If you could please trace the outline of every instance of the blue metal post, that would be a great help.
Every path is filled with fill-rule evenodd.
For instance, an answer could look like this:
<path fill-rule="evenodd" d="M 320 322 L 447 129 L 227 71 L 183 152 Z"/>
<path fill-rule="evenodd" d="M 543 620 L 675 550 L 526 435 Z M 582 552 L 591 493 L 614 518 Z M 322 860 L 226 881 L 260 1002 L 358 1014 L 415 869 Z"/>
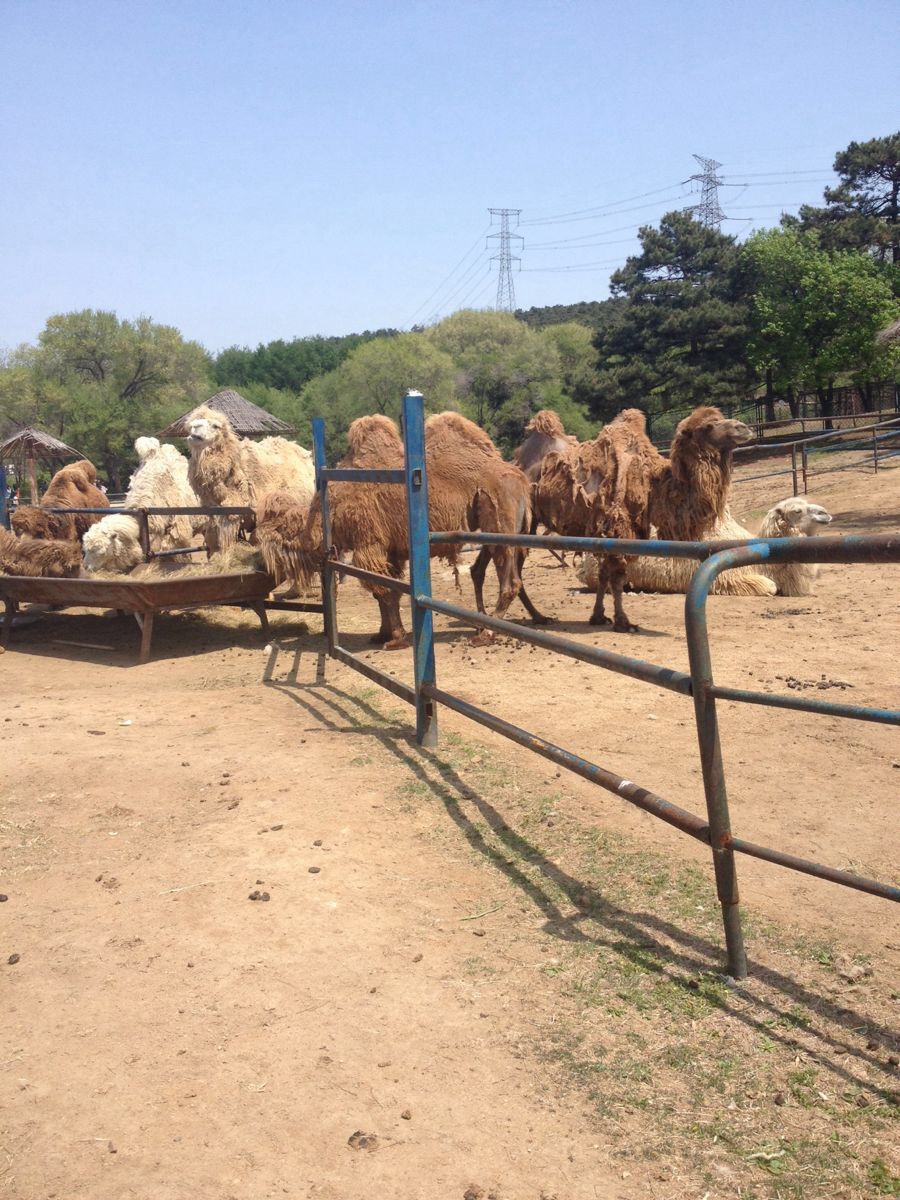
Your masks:
<path fill-rule="evenodd" d="M 325 430 L 323 417 L 315 417 L 312 422 L 314 459 L 316 473 L 316 486 L 320 500 L 322 527 L 323 559 L 321 579 L 324 629 L 329 655 L 333 657 L 337 641 L 336 582 L 334 573 L 330 565 L 332 550 L 332 533 L 326 480 L 321 475 L 327 465 L 325 453 Z"/>
<path fill-rule="evenodd" d="M 428 490 L 425 463 L 424 406 L 422 394 L 411 390 L 403 399 L 403 429 L 405 452 L 405 479 L 409 533 L 409 556 L 416 707 L 416 740 L 421 747 L 437 746 L 437 722 L 434 702 L 422 695 L 423 684 L 434 685 L 436 681 L 432 613 L 418 603 L 418 596 L 431 599 Z"/>

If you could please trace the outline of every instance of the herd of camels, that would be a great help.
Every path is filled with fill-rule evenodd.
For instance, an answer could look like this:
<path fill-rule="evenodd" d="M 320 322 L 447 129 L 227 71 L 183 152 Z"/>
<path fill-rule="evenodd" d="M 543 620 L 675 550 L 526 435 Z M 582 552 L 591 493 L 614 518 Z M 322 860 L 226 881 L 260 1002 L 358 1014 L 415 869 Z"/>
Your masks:
<path fill-rule="evenodd" d="M 527 438 L 510 463 L 504 460 L 487 433 L 459 413 L 447 412 L 428 417 L 425 427 L 430 529 L 510 534 L 533 532 L 540 523 L 551 533 L 572 536 L 648 539 L 654 530 L 660 539 L 694 541 L 735 534 L 720 531 L 736 525 L 728 509 L 735 447 L 752 439 L 751 430 L 740 421 L 725 418 L 717 408 L 702 405 L 680 423 L 667 458 L 649 441 L 643 412 L 626 409 L 585 444 L 566 434 L 558 415 L 547 409 L 536 414 L 527 427 Z M 409 555 L 406 514 L 392 485 L 336 482 L 328 486 L 333 549 L 367 571 L 402 578 Z M 308 505 L 289 491 L 271 493 L 258 504 L 256 534 L 267 568 L 278 577 L 307 587 L 320 568 L 324 548 L 319 498 Z M 500 591 L 493 615 L 503 618 L 517 596 L 535 623 L 548 622 L 528 597 L 522 578 L 524 550 L 505 546 L 483 547 L 470 568 L 478 611 L 484 613 L 483 586 L 488 561 L 494 560 Z M 360 417 L 350 425 L 347 453 L 339 465 L 357 468 L 400 468 L 404 460 L 404 447 L 397 424 L 384 415 Z M 628 560 L 620 555 L 599 556 L 599 578 L 591 622 L 622 632 L 637 631 L 624 610 L 623 595 L 628 583 Z M 372 640 L 394 650 L 408 645 L 397 592 L 365 583 L 380 607 L 380 627 Z M 721 591 L 772 596 L 777 584 L 754 569 L 746 569 L 731 581 L 722 576 Z M 432 554 L 458 566 L 459 545 L 433 543 Z M 612 619 L 603 610 L 607 589 L 613 598 Z M 486 630 L 475 641 L 491 640 Z"/>
<path fill-rule="evenodd" d="M 701 541 L 752 537 L 729 512 L 734 448 L 752 439 L 751 429 L 710 406 L 698 407 L 680 423 L 666 457 L 648 439 L 644 414 L 635 408 L 622 411 L 591 440 L 581 443 L 566 433 L 557 413 L 545 409 L 534 416 L 512 463 L 505 461 L 487 433 L 456 411 L 431 415 L 424 424 L 430 529 L 518 535 L 543 527 L 552 534 L 576 537 Z M 131 481 L 124 507 L 231 505 L 254 509 L 253 535 L 269 573 L 301 590 L 320 572 L 324 553 L 332 549 L 368 572 L 402 579 L 409 556 L 407 516 L 394 484 L 335 482 L 329 485 L 332 546 L 325 547 L 312 456 L 304 448 L 277 436 L 256 443 L 236 435 L 224 414 L 203 406 L 189 416 L 190 461 L 155 439 L 141 438 L 136 443 L 140 464 Z M 84 461 L 64 468 L 55 476 L 39 508 L 21 509 L 13 517 L 13 533 L 0 536 L 0 570 L 10 574 L 76 575 L 82 570 L 127 573 L 144 562 L 137 521 L 120 513 L 101 514 L 108 501 L 97 489 L 94 466 Z M 692 560 L 607 554 L 585 557 L 581 574 L 597 593 L 590 623 L 635 632 L 622 604 L 625 590 L 684 592 L 695 566 Z M 470 568 L 477 610 L 484 614 L 484 580 L 492 560 L 500 586 L 493 617 L 503 618 L 517 597 L 537 625 L 549 621 L 531 601 L 521 577 L 527 551 L 518 547 L 483 545 Z M 404 445 L 397 425 L 385 415 L 362 416 L 351 424 L 342 467 L 397 469 L 404 465 Z M 809 594 L 815 567 L 785 564 L 730 570 L 717 578 L 714 591 L 737 595 Z M 832 518 L 823 508 L 796 497 L 775 506 L 764 523 L 763 536 L 808 535 Z M 408 645 L 397 591 L 365 581 L 379 606 L 380 624 L 373 640 L 392 650 Z M 195 519 L 160 516 L 150 521 L 151 550 L 176 552 L 193 544 L 199 531 Z M 218 516 L 201 523 L 209 552 L 227 549 L 237 536 L 241 519 Z M 455 543 L 432 543 L 431 551 L 458 570 L 462 547 Z M 48 511 L 58 505 L 101 509 L 83 518 Z M 475 645 L 492 640 L 486 629 L 475 636 Z M 612 595 L 612 618 L 604 610 L 606 591 Z"/>

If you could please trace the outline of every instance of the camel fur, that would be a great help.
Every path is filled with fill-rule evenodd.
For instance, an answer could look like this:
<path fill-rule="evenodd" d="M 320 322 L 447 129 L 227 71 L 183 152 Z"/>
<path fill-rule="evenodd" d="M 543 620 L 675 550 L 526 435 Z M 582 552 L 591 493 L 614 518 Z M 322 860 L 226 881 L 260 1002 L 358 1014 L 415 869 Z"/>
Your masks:
<path fill-rule="evenodd" d="M 81 548 L 76 540 L 63 540 L 39 539 L 25 536 L 19 537 L 0 527 L 0 573 L 12 576 L 59 578 L 72 578 L 78 576 L 81 568 Z"/>
<path fill-rule="evenodd" d="M 528 480 L 518 468 L 504 462 L 487 434 L 458 413 L 445 413 L 427 418 L 425 431 L 430 529 L 519 533 L 529 528 L 530 509 Z M 400 580 L 409 556 L 406 506 L 394 484 L 337 483 L 328 486 L 333 548 L 338 555 L 350 552 L 354 566 Z M 268 569 L 279 578 L 288 577 L 307 584 L 319 569 L 324 552 L 320 501 L 318 496 L 305 514 L 288 495 L 269 495 L 257 511 L 257 535 Z M 404 465 L 404 448 L 397 426 L 387 417 L 379 415 L 359 418 L 351 424 L 343 467 L 398 469 Z M 525 595 L 521 579 L 521 552 L 498 546 L 493 556 L 500 581 L 500 595 L 494 615 L 502 616 L 518 594 L 536 620 L 543 620 Z M 408 645 L 400 614 L 399 595 L 389 589 L 363 583 L 380 604 L 381 624 L 373 640 L 393 650 Z M 448 543 L 431 545 L 431 553 L 457 565 L 460 547 Z M 479 611 L 483 612 L 483 576 L 471 570 Z"/>
<path fill-rule="evenodd" d="M 134 442 L 140 464 L 130 480 L 123 507 L 132 509 L 156 507 L 193 507 L 200 503 L 188 480 L 188 461 L 174 446 L 160 444 L 156 438 L 141 437 Z M 92 572 L 125 573 L 144 560 L 137 518 L 122 514 L 110 514 L 89 530 L 83 540 L 85 567 Z M 187 515 L 162 514 L 148 516 L 148 528 L 151 550 L 157 552 L 185 548 L 194 544 L 196 534 L 205 531 L 207 518 Z"/>
<path fill-rule="evenodd" d="M 667 460 L 657 451 L 646 437 L 644 416 L 637 410 L 625 410 L 594 439 L 563 456 L 551 456 L 545 465 L 538 488 L 540 510 L 547 511 L 557 532 L 575 535 L 646 539 L 654 529 L 659 539 L 687 541 L 709 540 L 713 537 L 746 536 L 746 531 L 729 535 L 727 528 L 734 447 L 751 439 L 752 433 L 742 422 L 725 419 L 717 408 L 702 405 L 680 423 Z M 591 622 L 604 624 L 603 593 L 609 585 L 615 605 L 614 629 L 621 631 L 632 629 L 621 605 L 626 579 L 634 589 L 635 572 L 652 563 L 658 575 L 679 570 L 670 560 L 638 559 L 638 565 L 619 556 L 602 556 L 597 571 L 597 600 Z M 771 596 L 776 588 L 757 568 L 744 568 L 739 583 L 721 576 L 722 592 Z M 683 561 L 690 575 L 695 570 L 693 560 Z"/>
<path fill-rule="evenodd" d="M 98 514 L 79 515 L 67 513 L 53 513 L 45 510 L 52 508 L 110 508 L 108 498 L 96 485 L 97 474 L 94 465 L 85 459 L 62 467 L 53 477 L 38 507 L 19 508 L 10 519 L 15 535 L 42 539 L 79 541 L 90 527 L 101 519 Z"/>
<path fill-rule="evenodd" d="M 298 444 L 279 437 L 266 438 L 258 443 L 236 436 L 225 414 L 201 405 L 188 418 L 190 453 L 188 480 L 203 505 L 257 507 L 269 493 L 286 490 L 295 494 L 296 503 L 308 506 L 315 490 L 315 473 L 311 453 Z M 223 548 L 236 538 L 241 521 L 227 518 L 215 518 L 207 539 L 211 549 Z"/>

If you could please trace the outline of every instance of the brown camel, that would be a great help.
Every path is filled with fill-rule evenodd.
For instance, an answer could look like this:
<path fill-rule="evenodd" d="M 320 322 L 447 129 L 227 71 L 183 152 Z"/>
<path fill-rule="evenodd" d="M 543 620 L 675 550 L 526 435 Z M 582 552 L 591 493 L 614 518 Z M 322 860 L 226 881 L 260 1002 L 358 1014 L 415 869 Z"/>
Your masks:
<path fill-rule="evenodd" d="M 32 538 L 27 536 L 19 537 L 0 527 L 0 573 L 12 576 L 36 576 L 54 578 L 69 578 L 79 576 L 81 568 L 81 548 L 76 540 L 53 540 Z"/>
<path fill-rule="evenodd" d="M 504 462 L 487 434 L 459 414 L 450 412 L 429 417 L 425 427 L 426 455 L 429 489 L 429 525 L 431 529 L 518 533 L 527 529 L 530 518 L 529 484 L 519 468 Z M 334 483 L 328 486 L 334 551 L 351 553 L 354 566 L 401 579 L 409 555 L 406 507 L 395 484 Z M 268 568 L 277 574 L 308 582 L 319 569 L 323 552 L 320 502 L 317 496 L 307 514 L 299 510 L 288 492 L 266 497 L 257 514 L 257 536 Z M 369 416 L 353 421 L 348 436 L 349 449 L 340 466 L 362 468 L 400 468 L 404 461 L 403 444 L 395 423 L 385 416 Z M 499 546 L 491 550 L 501 589 L 494 615 L 502 617 L 518 594 L 536 622 L 547 620 L 533 607 L 521 584 L 521 551 Z M 372 641 L 383 642 L 388 650 L 408 646 L 400 614 L 399 594 L 364 582 L 379 604 L 382 622 Z M 456 544 L 432 544 L 431 553 L 457 566 L 460 551 Z M 484 572 L 472 570 L 478 610 L 484 613 L 483 592 Z M 475 638 L 475 645 L 491 640 L 486 630 Z"/>
<path fill-rule="evenodd" d="M 96 485 L 97 474 L 94 465 L 85 459 L 62 467 L 53 477 L 38 507 L 21 508 L 12 515 L 11 524 L 16 536 L 28 536 L 39 539 L 79 541 L 89 527 L 101 519 L 99 515 L 83 515 L 46 512 L 51 508 L 109 508 L 108 498 Z"/>
<path fill-rule="evenodd" d="M 661 540 L 698 540 L 723 517 L 728 505 L 734 448 L 753 437 L 749 428 L 739 421 L 725 419 L 717 408 L 705 406 L 696 409 L 678 425 L 668 460 L 658 452 L 647 437 L 645 417 L 638 409 L 624 410 L 592 442 L 580 445 L 565 455 L 552 455 L 546 460 L 537 489 L 541 511 L 546 513 L 555 532 L 572 536 L 647 539 L 654 525 Z M 609 624 L 604 612 L 604 594 L 608 585 L 614 601 L 613 628 L 620 632 L 636 632 L 624 611 L 622 598 L 627 574 L 626 556 L 599 556 L 599 585 L 591 624 Z"/>

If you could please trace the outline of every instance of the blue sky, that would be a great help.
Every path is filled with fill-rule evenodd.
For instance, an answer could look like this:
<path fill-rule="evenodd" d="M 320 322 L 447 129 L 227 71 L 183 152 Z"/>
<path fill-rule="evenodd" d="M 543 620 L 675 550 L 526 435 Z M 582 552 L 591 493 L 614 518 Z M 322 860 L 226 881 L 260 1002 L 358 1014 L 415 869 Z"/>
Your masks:
<path fill-rule="evenodd" d="M 729 233 L 777 223 L 780 207 L 819 201 L 835 152 L 851 141 L 887 135 L 900 126 L 900 89 L 890 31 L 896 28 L 896 0 L 720 2 L 457 1 L 385 3 L 171 0 L 0 0 L 3 41 L 0 99 L 4 183 L 0 191 L 0 349 L 35 340 L 50 314 L 93 306 L 172 324 L 211 350 L 311 334 L 340 334 L 434 319 L 462 305 L 493 306 L 497 282 L 485 241 L 489 207 L 521 208 L 522 270 L 513 278 L 519 307 L 604 298 L 610 273 L 634 249 L 637 227 L 693 200 L 681 184 L 695 169 L 694 152 L 718 159 L 728 185 L 719 194 Z"/>

